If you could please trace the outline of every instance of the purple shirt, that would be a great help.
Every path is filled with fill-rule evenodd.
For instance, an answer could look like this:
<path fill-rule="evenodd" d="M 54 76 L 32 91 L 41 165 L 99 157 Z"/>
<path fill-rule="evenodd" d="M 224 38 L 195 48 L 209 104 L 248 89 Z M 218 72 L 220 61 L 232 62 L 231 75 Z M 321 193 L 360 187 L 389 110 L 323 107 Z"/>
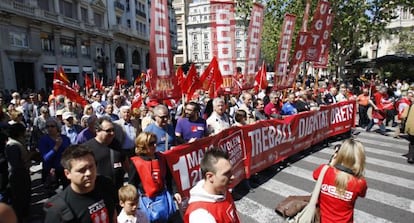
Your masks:
<path fill-rule="evenodd" d="M 96 134 L 90 131 L 89 128 L 86 128 L 82 130 L 78 135 L 76 139 L 76 144 L 81 144 L 95 137 Z"/>
<path fill-rule="evenodd" d="M 175 132 L 180 134 L 183 139 L 187 142 L 192 138 L 200 139 L 207 135 L 207 127 L 205 119 L 199 118 L 194 122 L 191 121 L 187 118 L 181 117 L 177 122 Z"/>

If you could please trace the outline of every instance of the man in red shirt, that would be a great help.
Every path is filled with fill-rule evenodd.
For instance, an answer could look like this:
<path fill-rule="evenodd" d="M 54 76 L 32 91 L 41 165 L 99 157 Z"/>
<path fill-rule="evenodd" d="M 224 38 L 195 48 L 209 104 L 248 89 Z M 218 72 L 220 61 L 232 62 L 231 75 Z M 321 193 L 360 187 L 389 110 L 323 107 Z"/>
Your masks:
<path fill-rule="evenodd" d="M 184 218 L 184 223 L 216 223 L 220 222 L 233 223 L 238 223 L 240 222 L 234 202 L 230 193 L 228 190 L 229 186 L 234 178 L 232 171 L 232 165 L 231 165 L 227 154 L 221 150 L 217 149 L 213 149 L 206 152 L 200 164 L 203 180 L 199 181 L 190 191 L 189 205 L 186 211 Z"/>

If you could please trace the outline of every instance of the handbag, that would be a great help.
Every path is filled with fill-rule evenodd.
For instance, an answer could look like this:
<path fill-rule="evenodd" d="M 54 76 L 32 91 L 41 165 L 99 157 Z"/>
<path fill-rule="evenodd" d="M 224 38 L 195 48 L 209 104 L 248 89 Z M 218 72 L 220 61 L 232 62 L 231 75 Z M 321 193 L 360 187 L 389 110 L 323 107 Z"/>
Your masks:
<path fill-rule="evenodd" d="M 319 209 L 317 209 L 316 205 L 319 198 L 320 191 L 323 179 L 327 170 L 329 166 L 325 165 L 322 169 L 319 176 L 314 188 L 309 202 L 302 211 L 301 211 L 295 216 L 291 219 L 288 220 L 288 223 L 318 223 L 320 222 L 319 215 Z"/>
<path fill-rule="evenodd" d="M 290 196 L 289 196 L 281 202 L 276 206 L 275 211 L 282 216 L 286 218 L 287 217 L 292 217 L 296 215 L 298 213 L 309 203 L 311 195 L 303 196 L 298 196 L 292 195 Z"/>
<path fill-rule="evenodd" d="M 164 190 L 164 191 L 153 197 L 149 197 L 142 193 L 139 199 L 139 204 L 140 210 L 144 212 L 147 216 L 151 223 L 152 222 L 166 222 L 169 218 L 171 216 L 176 212 L 176 207 L 173 199 L 171 194 L 167 191 L 169 190 Z"/>

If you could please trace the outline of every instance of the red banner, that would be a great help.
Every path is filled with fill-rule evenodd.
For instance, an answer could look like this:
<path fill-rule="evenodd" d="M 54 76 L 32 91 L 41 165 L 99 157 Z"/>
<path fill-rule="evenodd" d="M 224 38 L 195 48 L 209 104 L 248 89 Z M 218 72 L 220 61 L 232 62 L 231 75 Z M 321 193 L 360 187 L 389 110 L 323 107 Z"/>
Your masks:
<path fill-rule="evenodd" d="M 248 32 L 247 45 L 247 49 L 246 58 L 247 58 L 245 67 L 246 67 L 245 75 L 244 76 L 245 82 L 242 86 L 243 89 L 249 89 L 254 87 L 255 77 L 255 73 L 257 65 L 258 60 L 260 57 L 260 48 L 262 29 L 263 25 L 264 9 L 261 4 L 255 3 L 252 9 L 249 27 Z"/>
<path fill-rule="evenodd" d="M 321 44 L 321 53 L 319 58 L 319 62 L 316 62 L 314 65 L 315 68 L 327 68 L 327 65 L 329 61 L 329 51 L 331 39 L 331 33 L 333 26 L 334 15 L 331 8 L 329 8 L 329 9 L 326 21 L 326 26 L 323 32 L 323 34 Z"/>
<path fill-rule="evenodd" d="M 293 34 L 294 35 L 296 15 L 286 14 L 282 25 L 282 29 L 281 36 L 279 44 L 278 51 L 275 62 L 274 67 L 275 72 L 274 77 L 274 89 L 279 90 L 283 89 L 281 85 L 284 78 L 288 75 L 287 72 L 288 63 Z"/>
<path fill-rule="evenodd" d="M 150 67 L 153 73 L 150 80 L 152 88 L 150 93 L 150 97 L 160 99 L 179 98 L 181 97 L 180 93 L 177 79 L 174 73 L 173 66 L 170 36 L 169 18 L 167 0 L 153 0 L 151 3 L 151 21 L 150 28 L 151 34 L 150 43 Z"/>
<path fill-rule="evenodd" d="M 215 1 L 211 0 L 210 3 L 210 9 L 212 21 L 211 25 L 212 35 L 212 42 L 213 56 L 216 57 L 219 64 L 219 68 L 223 77 L 223 83 L 222 87 L 226 91 L 230 91 L 234 86 L 234 82 L 232 76 L 236 73 L 236 69 L 235 40 L 235 30 L 236 26 L 235 15 L 235 6 L 233 1 Z"/>
<path fill-rule="evenodd" d="M 307 61 L 315 62 L 319 62 L 320 57 L 322 52 L 327 46 L 323 44 L 323 38 L 327 38 L 330 34 L 324 37 L 328 22 L 328 15 L 330 15 L 330 3 L 326 0 L 319 0 L 318 5 L 313 18 L 311 29 L 312 40 L 310 45 L 307 50 L 306 57 Z M 332 22 L 332 20 L 329 21 Z"/>
<path fill-rule="evenodd" d="M 206 150 L 213 147 L 217 147 L 228 152 L 233 168 L 233 173 L 235 177 L 232 185 L 236 185 L 253 174 L 265 169 L 325 139 L 351 130 L 355 123 L 356 107 L 356 101 L 348 101 L 340 103 L 321 107 L 319 111 L 304 112 L 297 115 L 288 116 L 283 120 L 273 120 L 261 121 L 254 124 L 240 127 L 233 127 L 222 132 L 214 136 L 204 138 L 189 144 L 180 145 L 164 153 L 167 162 L 178 188 L 184 197 L 188 197 L 190 189 L 202 178 L 199 166 L 202 158 Z"/>
<path fill-rule="evenodd" d="M 293 57 L 291 58 L 290 65 L 289 73 L 286 80 L 285 78 L 284 80 L 281 85 L 284 87 L 289 87 L 293 86 L 300 69 L 300 66 L 303 62 L 305 60 L 306 50 L 309 45 L 311 41 L 311 36 L 309 32 L 299 32 L 298 36 L 297 37 L 295 45 L 295 49 Z"/>

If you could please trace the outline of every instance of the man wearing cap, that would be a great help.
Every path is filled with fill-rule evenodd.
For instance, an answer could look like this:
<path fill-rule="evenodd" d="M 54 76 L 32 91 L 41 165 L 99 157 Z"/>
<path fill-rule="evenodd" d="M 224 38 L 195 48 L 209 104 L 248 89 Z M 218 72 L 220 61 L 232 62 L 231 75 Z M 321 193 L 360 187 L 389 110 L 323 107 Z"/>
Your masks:
<path fill-rule="evenodd" d="M 155 122 L 153 115 L 153 108 L 160 104 L 155 100 L 150 100 L 147 104 L 148 112 L 146 117 L 142 118 L 141 125 L 142 129 L 144 129 L 149 125 Z"/>
<path fill-rule="evenodd" d="M 62 116 L 62 117 L 64 124 L 61 129 L 61 133 L 62 135 L 66 135 L 70 140 L 71 144 L 76 144 L 76 139 L 78 135 L 82 130 L 81 126 L 76 124 L 74 124 L 74 114 L 71 112 L 64 112 Z"/>
<path fill-rule="evenodd" d="M 141 129 L 139 121 L 135 119 L 131 119 L 131 110 L 130 106 L 121 106 L 120 111 L 121 119 L 114 121 L 115 131 L 115 135 L 116 139 L 120 142 L 122 146 L 121 147 L 124 154 L 130 157 L 131 156 L 135 153 L 135 139 L 137 135 L 141 132 Z"/>
<path fill-rule="evenodd" d="M 92 97 L 93 101 L 92 104 L 91 104 L 95 113 L 98 118 L 104 115 L 105 111 L 105 109 L 103 105 L 102 106 L 101 97 L 101 93 L 99 91 L 95 91 L 94 93 L 93 91 Z"/>

